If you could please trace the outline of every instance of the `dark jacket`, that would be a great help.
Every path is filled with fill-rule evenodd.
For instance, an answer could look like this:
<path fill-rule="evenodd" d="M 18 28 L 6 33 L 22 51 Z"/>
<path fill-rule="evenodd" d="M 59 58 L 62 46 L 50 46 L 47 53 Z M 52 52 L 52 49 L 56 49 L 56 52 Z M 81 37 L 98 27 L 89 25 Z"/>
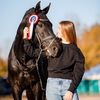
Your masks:
<path fill-rule="evenodd" d="M 55 78 L 70 79 L 72 80 L 71 84 L 68 90 L 72 92 L 76 91 L 75 90 L 78 86 L 81 80 L 84 73 L 84 57 L 81 51 L 76 45 L 72 44 L 62 44 L 63 46 L 63 51 L 61 55 L 57 58 L 50 58 L 48 62 L 48 77 Z"/>

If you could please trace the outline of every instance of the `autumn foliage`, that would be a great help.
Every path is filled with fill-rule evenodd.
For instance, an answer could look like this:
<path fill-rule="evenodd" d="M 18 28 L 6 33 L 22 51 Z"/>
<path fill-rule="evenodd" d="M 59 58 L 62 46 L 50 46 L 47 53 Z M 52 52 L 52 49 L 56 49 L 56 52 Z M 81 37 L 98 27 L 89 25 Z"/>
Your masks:
<path fill-rule="evenodd" d="M 82 49 L 83 53 L 85 56 L 85 68 L 87 69 L 91 69 L 89 68 L 96 66 L 94 65 L 100 64 L 100 25 L 97 24 L 93 26 L 89 29 L 84 32 L 82 37 L 81 40 L 79 40 L 78 44 L 79 42 L 79 47 Z"/>
<path fill-rule="evenodd" d="M 0 59 L 0 77 L 3 76 L 7 76 L 7 61 L 1 58 Z"/>

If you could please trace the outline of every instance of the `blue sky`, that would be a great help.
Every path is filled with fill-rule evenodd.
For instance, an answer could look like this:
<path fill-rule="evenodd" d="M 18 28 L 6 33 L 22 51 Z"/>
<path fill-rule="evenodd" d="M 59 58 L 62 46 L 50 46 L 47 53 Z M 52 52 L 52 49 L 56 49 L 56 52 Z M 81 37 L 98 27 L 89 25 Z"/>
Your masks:
<path fill-rule="evenodd" d="M 51 22 L 52 22 L 53 26 L 54 32 L 56 32 L 58 24 L 61 20 L 71 20 L 75 23 L 76 27 L 76 31 L 77 31 L 82 28 L 87 27 L 89 27 L 96 23 L 100 23 L 100 0 L 41 0 L 41 8 L 42 8 L 46 7 L 51 1 L 51 6 L 48 14 L 47 15 Z M 34 7 L 39 0 L 0 0 L 0 13 L 1 11 L 0 18 L 0 55 L 4 57 L 5 59 L 8 55 L 8 53 L 10 49 L 12 43 L 15 37 L 16 33 L 16 31 L 26 10 L 27 10 L 32 7 Z M 80 34 L 79 32 L 78 35 Z"/>

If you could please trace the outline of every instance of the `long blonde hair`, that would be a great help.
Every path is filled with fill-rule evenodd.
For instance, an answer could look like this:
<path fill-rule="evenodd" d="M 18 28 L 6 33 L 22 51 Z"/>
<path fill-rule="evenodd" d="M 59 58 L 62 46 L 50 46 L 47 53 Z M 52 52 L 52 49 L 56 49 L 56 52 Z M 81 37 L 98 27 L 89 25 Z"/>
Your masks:
<path fill-rule="evenodd" d="M 75 27 L 73 23 L 74 22 L 68 21 L 62 21 L 59 23 L 61 27 L 61 33 L 63 36 L 63 37 L 66 41 L 69 40 L 69 42 L 77 45 L 77 39 L 76 34 Z"/>

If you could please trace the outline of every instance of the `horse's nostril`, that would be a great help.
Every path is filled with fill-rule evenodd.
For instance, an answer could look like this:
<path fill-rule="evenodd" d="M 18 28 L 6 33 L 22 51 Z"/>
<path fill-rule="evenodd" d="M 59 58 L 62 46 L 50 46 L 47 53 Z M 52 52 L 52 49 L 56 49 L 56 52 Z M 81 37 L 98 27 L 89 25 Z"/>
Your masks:
<path fill-rule="evenodd" d="M 53 47 L 53 50 L 56 50 L 56 47 Z"/>
<path fill-rule="evenodd" d="M 54 46 L 52 49 L 55 54 L 57 54 L 58 50 L 58 48 Z"/>

